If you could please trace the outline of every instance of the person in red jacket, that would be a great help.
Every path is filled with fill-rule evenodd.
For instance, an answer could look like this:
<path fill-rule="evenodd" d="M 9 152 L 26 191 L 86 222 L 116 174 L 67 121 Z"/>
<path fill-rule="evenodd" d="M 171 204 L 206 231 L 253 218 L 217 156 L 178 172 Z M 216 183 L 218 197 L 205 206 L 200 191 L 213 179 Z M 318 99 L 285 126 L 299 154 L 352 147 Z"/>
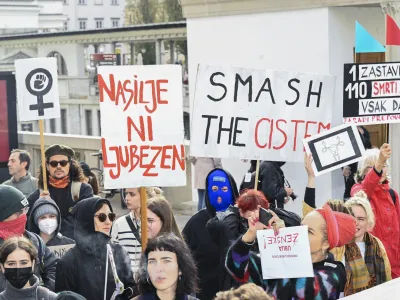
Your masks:
<path fill-rule="evenodd" d="M 388 164 L 387 162 L 391 155 L 391 148 L 389 144 L 385 144 L 379 149 L 371 149 L 366 151 L 362 161 L 359 162 L 356 180 L 357 184 L 352 187 L 351 194 L 353 197 L 359 190 L 363 190 L 367 195 L 375 214 L 376 220 L 376 225 L 371 233 L 381 240 L 386 249 L 392 269 L 392 278 L 394 279 L 400 276 L 400 209 L 399 196 L 397 192 L 390 188 L 388 174 Z"/>

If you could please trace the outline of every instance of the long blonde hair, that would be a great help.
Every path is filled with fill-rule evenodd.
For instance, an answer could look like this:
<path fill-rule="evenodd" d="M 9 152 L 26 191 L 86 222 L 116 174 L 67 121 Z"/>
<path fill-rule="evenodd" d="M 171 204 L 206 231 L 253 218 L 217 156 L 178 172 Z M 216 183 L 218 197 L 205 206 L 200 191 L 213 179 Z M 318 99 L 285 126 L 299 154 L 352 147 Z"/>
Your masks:
<path fill-rule="evenodd" d="M 367 198 L 367 194 L 363 191 L 359 191 L 345 203 L 345 206 L 351 209 L 352 206 L 359 206 L 363 208 L 366 213 L 370 231 L 375 225 L 375 216 L 370 203 Z"/>

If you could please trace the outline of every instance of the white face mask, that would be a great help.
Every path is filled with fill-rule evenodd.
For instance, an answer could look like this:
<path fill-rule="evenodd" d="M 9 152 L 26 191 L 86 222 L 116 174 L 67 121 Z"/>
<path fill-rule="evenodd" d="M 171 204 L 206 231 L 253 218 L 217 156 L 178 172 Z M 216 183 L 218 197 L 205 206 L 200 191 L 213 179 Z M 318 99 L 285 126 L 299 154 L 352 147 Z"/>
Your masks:
<path fill-rule="evenodd" d="M 40 231 L 46 234 L 50 235 L 57 229 L 58 225 L 58 221 L 55 219 L 51 219 L 47 218 L 47 219 L 40 220 L 38 223 L 38 228 L 39 226 Z"/>

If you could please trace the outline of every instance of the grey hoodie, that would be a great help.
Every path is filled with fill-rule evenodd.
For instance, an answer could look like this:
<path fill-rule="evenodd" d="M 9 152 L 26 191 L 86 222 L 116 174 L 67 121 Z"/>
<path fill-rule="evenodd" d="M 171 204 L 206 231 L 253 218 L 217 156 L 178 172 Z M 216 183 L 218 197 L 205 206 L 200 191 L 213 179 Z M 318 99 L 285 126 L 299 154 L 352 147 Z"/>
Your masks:
<path fill-rule="evenodd" d="M 14 180 L 14 177 L 13 177 L 2 184 L 6 185 L 11 186 L 19 190 L 20 191 L 27 197 L 39 187 L 37 185 L 38 181 L 36 178 L 32 177 L 30 173 L 28 171 L 26 176 L 21 177 L 19 181 L 18 182 Z"/>
<path fill-rule="evenodd" d="M 56 299 L 57 294 L 54 293 L 43 287 L 39 287 L 40 282 L 38 278 L 34 274 L 30 280 L 31 282 L 31 287 L 28 288 L 18 289 L 13 286 L 7 281 L 5 292 L 4 290 L 0 295 L 0 300 L 11 300 L 15 299 L 34 300 L 41 300 L 45 299 L 52 300 Z"/>

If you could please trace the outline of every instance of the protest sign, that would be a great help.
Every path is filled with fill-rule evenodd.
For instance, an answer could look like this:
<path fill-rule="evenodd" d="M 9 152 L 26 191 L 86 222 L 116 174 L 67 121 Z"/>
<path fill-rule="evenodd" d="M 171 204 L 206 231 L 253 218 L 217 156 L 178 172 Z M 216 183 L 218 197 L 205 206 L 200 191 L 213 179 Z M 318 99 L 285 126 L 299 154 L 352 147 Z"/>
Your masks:
<path fill-rule="evenodd" d="M 57 60 L 53 57 L 48 57 L 46 58 L 33 58 L 16 60 L 15 63 L 17 94 L 19 113 L 19 120 L 24 121 L 39 120 L 56 118 L 60 118 L 59 92 L 58 87 Z"/>
<path fill-rule="evenodd" d="M 344 64 L 343 113 L 344 123 L 351 123 L 359 125 L 368 124 L 375 124 L 396 123 L 400 122 L 400 62 L 389 62 L 385 63 L 359 64 Z"/>
<path fill-rule="evenodd" d="M 384 300 L 389 299 L 400 299 L 400 278 L 397 278 L 379 285 L 364 291 L 359 292 L 353 295 L 342 298 L 348 300 L 373 300 L 380 299 Z"/>
<path fill-rule="evenodd" d="M 192 120 L 192 129 L 190 151 L 192 156 L 199 157 L 258 159 L 299 162 L 303 160 L 303 154 L 302 139 L 330 128 L 335 78 L 330 76 L 285 71 L 263 70 L 199 65 L 196 82 Z"/>
<path fill-rule="evenodd" d="M 65 255 L 66 252 L 75 246 L 75 244 L 68 244 L 68 245 L 50 246 L 47 247 L 54 253 L 57 258 L 60 258 Z"/>
<path fill-rule="evenodd" d="M 296 278 L 313 277 L 314 275 L 308 235 L 308 226 L 297 226 L 293 227 L 283 228 L 279 230 L 279 234 L 275 237 L 274 230 L 270 229 L 257 231 L 257 237 L 260 254 L 262 269 L 263 279 Z"/>
<path fill-rule="evenodd" d="M 330 130 L 313 136 L 303 140 L 304 146 L 308 154 L 311 153 L 314 161 L 313 168 L 316 176 L 321 175 L 351 164 L 360 161 L 365 151 L 360 135 L 356 126 L 350 124 L 346 124 L 334 128 Z"/>
<path fill-rule="evenodd" d="M 182 74 L 181 67 L 177 65 L 162 65 L 158 66 L 98 66 L 98 77 L 100 101 L 102 145 L 104 173 L 104 185 L 106 189 L 148 186 L 179 186 L 186 185 L 183 115 Z"/>

